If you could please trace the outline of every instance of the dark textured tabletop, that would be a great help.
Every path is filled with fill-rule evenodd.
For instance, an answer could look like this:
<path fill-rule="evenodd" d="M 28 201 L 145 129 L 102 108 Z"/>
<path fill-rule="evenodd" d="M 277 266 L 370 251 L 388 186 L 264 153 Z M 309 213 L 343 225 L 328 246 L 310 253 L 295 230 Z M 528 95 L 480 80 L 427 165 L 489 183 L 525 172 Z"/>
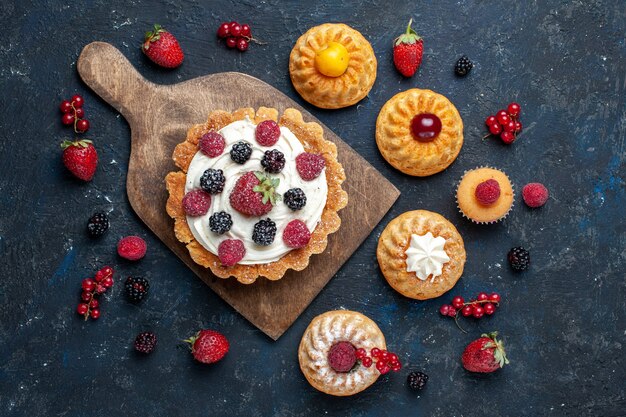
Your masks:
<path fill-rule="evenodd" d="M 626 50 L 626 4 L 622 1 L 406 1 L 284 2 L 280 1 L 85 1 L 1 1 L 0 86 L 2 93 L 0 166 L 0 414 L 4 416 L 405 416 L 626 416 L 625 222 Z M 83 46 L 96 39 L 113 43 L 150 81 L 169 84 L 220 71 L 241 71 L 268 82 L 307 108 L 361 154 L 403 192 L 400 198 L 377 228 L 288 331 L 276 343 L 252 326 L 199 280 L 141 222 L 130 208 L 124 189 L 131 133 L 125 120 L 79 81 L 75 63 Z M 404 364 L 403 371 L 386 375 L 364 392 L 351 398 L 334 398 L 313 390 L 299 370 L 296 352 L 301 335 L 313 316 L 339 307 L 360 311 L 377 322 Z M 377 265 L 375 249 L 379 233 L 392 218 L 412 208 L 441 212 L 457 226 L 465 241 L 468 259 L 463 277 L 449 295 L 422 303 L 401 297 L 386 284 Z M 400 174 L 381 158 L 373 136 L 378 109 L 393 95 L 411 87 L 430 88 L 449 97 L 462 114 L 466 142 L 456 162 L 441 174 L 421 179 Z M 329 21 L 348 23 L 370 40 L 378 58 L 378 78 L 368 97 L 355 106 L 337 111 L 318 110 L 302 100 L 291 86 L 287 70 L 289 53 L 298 36 L 312 26 Z M 509 218 L 496 226 L 473 226 L 456 211 L 454 186 L 464 171 L 484 164 L 504 169 L 519 191 L 527 182 L 542 181 L 552 193 L 545 207 L 531 211 L 518 197 Z M 59 102 L 75 93 L 82 94 L 100 162 L 94 180 L 85 184 L 73 178 L 62 165 L 59 143 L 72 134 L 60 124 Z M 459 358 L 467 342 L 490 330 L 500 331 L 512 364 L 483 378 L 464 371 Z M 158 69 L 139 52 L 144 32 L 156 21 L 177 35 L 187 56 L 179 70 Z M 502 307 L 490 318 L 463 321 L 467 335 L 437 311 L 454 293 L 469 297 L 483 290 L 502 294 Z M 81 280 L 106 263 L 116 267 L 116 284 L 103 300 L 100 320 L 84 322 L 75 312 Z M 423 63 L 416 76 L 406 80 L 393 69 L 390 43 L 412 17 L 425 42 Z M 232 343 L 225 360 L 210 366 L 196 364 L 181 341 L 201 327 L 222 331 Z M 513 100 L 522 104 L 523 135 L 510 147 L 484 136 L 484 119 Z M 219 22 L 234 20 L 250 23 L 255 36 L 268 43 L 243 53 L 229 50 L 214 37 Z M 130 233 L 145 237 L 149 247 L 147 257 L 138 263 L 121 262 L 114 250 L 119 238 Z M 149 298 L 140 306 L 130 305 L 122 295 L 122 280 L 129 275 L 144 275 L 153 284 Z M 87 238 L 84 226 L 91 213 L 100 210 L 110 212 L 112 228 L 101 241 Z M 504 259 L 509 248 L 520 244 L 530 250 L 533 263 L 527 272 L 514 274 Z M 154 354 L 140 357 L 131 348 L 136 333 L 153 329 L 160 339 Z M 406 388 L 407 370 L 423 370 L 431 377 L 425 390 L 418 395 Z M 455 78 L 452 65 L 464 53 L 476 63 L 468 78 Z"/>

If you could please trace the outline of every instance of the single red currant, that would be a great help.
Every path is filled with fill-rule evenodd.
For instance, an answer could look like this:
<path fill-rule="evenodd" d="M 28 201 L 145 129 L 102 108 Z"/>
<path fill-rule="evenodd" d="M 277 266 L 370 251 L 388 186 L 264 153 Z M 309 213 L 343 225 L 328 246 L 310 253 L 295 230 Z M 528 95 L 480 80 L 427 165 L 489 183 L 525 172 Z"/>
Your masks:
<path fill-rule="evenodd" d="M 80 303 L 79 305 L 78 303 L 77 312 L 78 314 L 82 315 L 86 314 L 89 309 L 88 305 L 84 303 Z"/>
<path fill-rule="evenodd" d="M 98 294 L 102 294 L 102 293 L 106 292 L 106 287 L 105 287 L 102 285 L 97 285 L 96 290 L 96 291 Z"/>
<path fill-rule="evenodd" d="M 379 356 L 379 359 L 384 362 L 387 362 L 389 359 L 389 354 L 387 350 L 382 350 Z"/>
<path fill-rule="evenodd" d="M 399 359 L 397 355 L 393 353 L 389 353 L 388 357 L 388 361 L 391 363 L 394 363 L 399 362 Z"/>
<path fill-rule="evenodd" d="M 241 37 L 237 39 L 236 44 L 237 49 L 242 52 L 246 51 L 248 49 L 249 43 L 245 38 Z"/>
<path fill-rule="evenodd" d="M 502 132 L 500 135 L 501 140 L 506 144 L 510 144 L 514 142 L 515 141 L 515 137 L 513 133 L 509 132 Z"/>
<path fill-rule="evenodd" d="M 90 313 L 90 317 L 93 319 L 98 319 L 100 315 L 100 311 L 97 309 L 92 309 Z"/>
<path fill-rule="evenodd" d="M 230 27 L 229 23 L 223 22 L 219 27 L 217 31 L 217 36 L 220 38 L 224 38 L 230 35 Z"/>
<path fill-rule="evenodd" d="M 238 25 L 238 22 L 234 21 L 232 21 L 229 23 L 229 27 L 234 27 L 232 26 Z"/>
<path fill-rule="evenodd" d="M 516 126 L 516 122 L 512 120 L 508 120 L 510 121 L 505 125 L 504 126 L 503 125 L 504 131 L 513 133 L 514 131 L 515 133 Z"/>
<path fill-rule="evenodd" d="M 496 303 L 496 304 L 500 302 L 501 298 L 499 294 L 497 293 L 494 293 L 490 294 L 489 298 L 492 303 Z"/>
<path fill-rule="evenodd" d="M 451 317 L 455 317 L 457 313 L 457 310 L 452 306 L 450 306 L 450 308 L 448 312 L 448 316 Z"/>
<path fill-rule="evenodd" d="M 95 284 L 93 280 L 91 278 L 87 278 L 82 281 L 82 289 L 85 291 L 93 291 L 94 287 L 95 289 Z"/>
<path fill-rule="evenodd" d="M 239 37 L 241 35 L 242 29 L 241 25 L 237 24 L 230 26 L 230 35 L 235 37 Z"/>
<path fill-rule="evenodd" d="M 498 123 L 498 122 L 495 116 L 491 115 L 485 120 L 485 124 L 489 127 L 494 124 Z"/>
<path fill-rule="evenodd" d="M 89 128 L 89 123 L 87 119 L 81 119 L 76 122 L 76 130 L 79 132 L 86 132 Z"/>
<path fill-rule="evenodd" d="M 455 296 L 452 301 L 452 306 L 456 309 L 461 309 L 463 306 L 465 301 L 464 300 L 461 296 Z"/>
<path fill-rule="evenodd" d="M 380 354 L 381 354 L 381 350 L 377 348 L 372 348 L 370 352 L 371 356 L 375 358 L 379 358 Z"/>
<path fill-rule="evenodd" d="M 472 313 L 473 317 L 477 318 L 481 318 L 484 314 L 484 309 L 480 306 L 478 305 L 474 305 L 473 308 Z"/>
<path fill-rule="evenodd" d="M 506 110 L 499 110 L 496 114 L 496 119 L 500 120 L 500 117 L 504 116 L 508 116 L 508 112 L 507 114 Z"/>
<path fill-rule="evenodd" d="M 60 109 L 62 113 L 69 113 L 72 109 L 71 103 L 67 100 L 63 100 L 60 105 Z"/>
<path fill-rule="evenodd" d="M 241 36 L 248 37 L 249 39 L 252 35 L 251 34 L 251 29 L 249 25 L 247 24 L 243 24 L 241 27 Z"/>
<path fill-rule="evenodd" d="M 98 300 L 94 298 L 94 300 L 93 298 L 89 304 L 89 307 L 93 309 L 97 308 L 99 305 L 99 304 Z"/>
<path fill-rule="evenodd" d="M 235 48 L 237 43 L 237 38 L 233 37 L 229 37 L 226 39 L 226 43 L 227 47 L 231 48 Z"/>
<path fill-rule="evenodd" d="M 494 305 L 490 303 L 486 303 L 483 305 L 484 313 L 488 315 L 492 315 L 495 311 L 496 309 Z"/>
<path fill-rule="evenodd" d="M 84 301 L 88 301 L 92 298 L 92 294 L 91 293 L 87 291 L 83 291 L 81 295 L 81 299 Z"/>
<path fill-rule="evenodd" d="M 400 363 L 398 363 L 398 364 L 391 367 L 391 369 L 395 372 L 396 372 L 400 371 L 402 367 Z"/>
<path fill-rule="evenodd" d="M 83 106 L 84 102 L 82 96 L 78 95 L 74 95 L 71 99 L 71 103 L 74 107 L 75 108 L 79 108 Z"/>
<path fill-rule="evenodd" d="M 383 365 L 381 370 L 380 371 L 381 374 L 383 375 L 389 372 L 390 371 L 390 367 L 389 366 L 385 364 L 386 365 Z"/>
<path fill-rule="evenodd" d="M 477 301 L 485 301 L 489 298 L 487 294 L 483 292 L 480 292 L 477 296 Z"/>
<path fill-rule="evenodd" d="M 500 134 L 502 132 L 502 128 L 500 124 L 493 124 L 489 126 L 489 130 L 491 134 L 496 135 Z"/>
<path fill-rule="evenodd" d="M 104 288 L 108 288 L 112 287 L 113 283 L 114 283 L 113 279 L 109 276 L 108 276 L 103 279 L 101 284 Z"/>
<path fill-rule="evenodd" d="M 522 123 L 519 121 L 515 121 L 515 131 L 516 133 L 521 131 L 522 129 Z"/>
<path fill-rule="evenodd" d="M 513 102 L 509 104 L 507 110 L 509 115 L 513 117 L 517 117 L 520 114 L 521 110 L 521 106 L 518 104 L 514 102 Z"/>
<path fill-rule="evenodd" d="M 366 350 L 362 348 L 357 348 L 355 352 L 355 355 L 357 359 L 361 359 L 361 360 L 367 356 Z"/>
<path fill-rule="evenodd" d="M 372 365 L 373 361 L 370 357 L 364 357 L 362 360 L 362 365 L 368 368 Z"/>
<path fill-rule="evenodd" d="M 76 108 L 75 110 L 75 114 L 76 118 L 81 119 L 84 117 L 85 113 L 83 108 Z"/>
<path fill-rule="evenodd" d="M 505 125 L 511 120 L 510 116 L 507 114 L 499 114 L 498 118 L 497 118 L 499 123 L 504 126 Z"/>
<path fill-rule="evenodd" d="M 467 305 L 462 308 L 461 313 L 464 317 L 469 317 L 471 314 L 472 316 L 473 309 L 471 305 Z"/>
<path fill-rule="evenodd" d="M 440 314 L 444 316 L 447 316 L 450 308 L 450 306 L 446 304 L 445 304 L 441 306 L 439 310 Z"/>
<path fill-rule="evenodd" d="M 61 119 L 62 123 L 65 125 L 70 125 L 74 123 L 75 118 L 73 114 L 69 113 L 64 113 Z"/>

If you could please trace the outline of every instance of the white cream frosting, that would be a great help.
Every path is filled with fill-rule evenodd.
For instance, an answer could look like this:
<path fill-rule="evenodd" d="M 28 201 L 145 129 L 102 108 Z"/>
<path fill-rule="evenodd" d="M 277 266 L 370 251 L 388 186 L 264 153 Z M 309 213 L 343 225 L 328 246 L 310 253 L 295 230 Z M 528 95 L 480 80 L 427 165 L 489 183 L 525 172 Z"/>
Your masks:
<path fill-rule="evenodd" d="M 407 272 L 414 272 L 419 279 L 423 281 L 432 275 L 431 282 L 437 277 L 441 275 L 444 264 L 451 260 L 444 249 L 446 240 L 442 236 L 434 237 L 430 231 L 424 235 L 412 234 L 409 247 L 405 252 L 407 259 Z"/>
<path fill-rule="evenodd" d="M 297 137 L 286 127 L 280 126 L 280 136 L 276 144 L 270 147 L 263 147 L 256 141 L 255 134 L 256 126 L 247 116 L 246 119 L 234 122 L 218 131 L 225 138 L 225 150 L 219 157 L 211 158 L 198 151 L 192 160 L 188 169 L 185 192 L 200 188 L 200 179 L 205 170 L 210 168 L 223 170 L 226 181 L 222 193 L 212 195 L 210 209 L 205 215 L 196 217 L 187 216 L 187 222 L 194 237 L 205 249 L 216 255 L 219 244 L 225 239 L 238 239 L 244 242 L 246 253 L 240 264 L 262 264 L 276 261 L 292 249 L 285 245 L 282 238 L 282 233 L 287 224 L 294 219 L 302 220 L 312 232 L 319 222 L 326 203 L 328 191 L 325 170 L 313 181 L 303 181 L 297 172 L 295 158 L 305 150 Z M 280 178 L 280 183 L 276 190 L 281 198 L 267 215 L 259 217 L 251 217 L 243 215 L 231 207 L 229 197 L 236 182 L 244 173 L 252 171 L 264 172 L 261 163 L 264 152 L 275 148 L 284 154 L 286 162 L 285 166 L 279 174 L 266 174 L 272 178 Z M 273 243 L 268 246 L 256 245 L 252 239 L 254 224 L 267 217 L 276 222 L 277 232 Z M 230 230 L 222 235 L 218 235 L 210 230 L 209 219 L 212 214 L 223 210 L 231 215 L 233 224 Z M 302 188 L 307 198 L 305 207 L 296 211 L 289 209 L 282 200 L 283 193 L 292 188 Z M 252 147 L 252 155 L 245 164 L 239 164 L 231 160 L 230 153 L 233 144 L 242 140 L 247 141 Z"/>

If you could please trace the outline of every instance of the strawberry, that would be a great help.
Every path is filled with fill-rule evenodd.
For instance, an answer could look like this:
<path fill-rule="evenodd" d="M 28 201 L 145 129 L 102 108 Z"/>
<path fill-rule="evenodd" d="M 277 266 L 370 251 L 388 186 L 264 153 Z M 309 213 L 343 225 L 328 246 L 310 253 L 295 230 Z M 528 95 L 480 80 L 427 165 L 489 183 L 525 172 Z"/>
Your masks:
<path fill-rule="evenodd" d="M 410 77 L 413 76 L 421 64 L 423 52 L 423 39 L 411 28 L 412 18 L 407 27 L 406 32 L 394 40 L 393 55 L 394 64 L 399 72 L 406 77 Z"/>
<path fill-rule="evenodd" d="M 184 57 L 183 52 L 176 38 L 172 34 L 168 32 L 159 25 L 155 23 L 153 31 L 146 32 L 144 42 L 142 46 L 143 53 L 155 63 L 163 67 L 170 68 L 175 68 L 182 64 Z"/>
<path fill-rule="evenodd" d="M 68 140 L 63 141 L 61 145 L 63 152 L 63 162 L 73 175 L 84 181 L 90 181 L 94 174 L 97 166 L 98 158 L 96 150 L 92 144 L 92 141 L 83 139 L 83 140 L 73 142 Z"/>
<path fill-rule="evenodd" d="M 469 343 L 462 355 L 462 363 L 465 369 L 472 372 L 487 373 L 493 372 L 501 368 L 506 364 L 509 364 L 502 342 L 496 339 L 497 332 L 493 332 L 488 334 L 482 334 L 480 338 Z"/>
<path fill-rule="evenodd" d="M 208 364 L 216 362 L 220 360 L 225 356 L 229 349 L 229 343 L 225 336 L 218 332 L 213 330 L 202 330 L 184 341 L 190 344 L 192 355 L 197 361 Z"/>
<path fill-rule="evenodd" d="M 262 216 L 272 210 L 273 206 L 279 197 L 276 190 L 279 184 L 279 179 L 267 177 L 260 172 L 247 172 L 238 179 L 229 197 L 231 206 L 236 210 L 245 215 L 254 216 Z"/>

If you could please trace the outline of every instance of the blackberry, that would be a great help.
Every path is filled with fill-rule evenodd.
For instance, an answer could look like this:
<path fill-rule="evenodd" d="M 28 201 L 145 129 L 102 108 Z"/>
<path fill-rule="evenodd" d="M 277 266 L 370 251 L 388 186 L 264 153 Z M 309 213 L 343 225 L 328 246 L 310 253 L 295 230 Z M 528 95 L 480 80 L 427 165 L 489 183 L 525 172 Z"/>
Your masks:
<path fill-rule="evenodd" d="M 281 172 L 285 165 L 285 158 L 283 153 L 275 149 L 265 151 L 264 155 L 261 161 L 261 164 L 267 173 L 277 174 Z"/>
<path fill-rule="evenodd" d="M 413 371 L 408 374 L 407 379 L 407 383 L 410 388 L 414 390 L 422 390 L 425 386 L 427 382 L 429 377 L 425 373 L 417 371 Z"/>
<path fill-rule="evenodd" d="M 455 73 L 460 76 L 464 76 L 468 74 L 470 72 L 474 65 L 466 55 L 463 55 L 457 62 L 455 66 Z"/>
<path fill-rule="evenodd" d="M 250 157 L 252 153 L 252 148 L 249 142 L 243 141 L 239 141 L 232 146 L 230 153 L 231 159 L 235 162 L 239 164 L 244 164 Z"/>
<path fill-rule="evenodd" d="M 142 277 L 128 277 L 125 283 L 125 290 L 128 297 L 130 301 L 137 303 L 141 301 L 147 294 L 150 286 L 148 280 Z"/>
<path fill-rule="evenodd" d="M 200 181 L 201 188 L 205 191 L 211 194 L 217 194 L 223 191 L 224 186 L 225 182 L 225 178 L 222 169 L 212 169 L 208 168 L 202 175 Z"/>
<path fill-rule="evenodd" d="M 302 189 L 298 188 L 293 188 L 284 193 L 283 199 L 286 205 L 292 210 L 299 210 L 303 208 L 306 204 L 307 199 L 305 194 Z"/>
<path fill-rule="evenodd" d="M 223 211 L 219 212 L 216 212 L 211 215 L 209 219 L 209 225 L 211 231 L 221 235 L 229 231 L 233 224 L 232 220 L 231 215 Z"/>
<path fill-rule="evenodd" d="M 135 350 L 142 353 L 147 354 L 151 353 L 154 349 L 157 342 L 157 338 L 155 334 L 151 332 L 143 332 L 138 334 L 134 342 L 134 346 Z"/>
<path fill-rule="evenodd" d="M 511 267 L 517 271 L 522 271 L 527 269 L 530 263 L 530 257 L 528 251 L 521 247 L 513 247 L 508 253 L 507 257 Z"/>
<path fill-rule="evenodd" d="M 277 230 L 275 222 L 268 218 L 267 220 L 261 220 L 254 225 L 253 233 L 252 238 L 255 243 L 262 246 L 267 246 L 271 244 L 274 240 Z"/>
<path fill-rule="evenodd" d="M 106 214 L 101 212 L 99 212 L 92 215 L 92 216 L 88 221 L 87 228 L 88 234 L 92 237 L 99 237 L 105 234 L 108 229 L 110 225 L 108 218 Z"/>

